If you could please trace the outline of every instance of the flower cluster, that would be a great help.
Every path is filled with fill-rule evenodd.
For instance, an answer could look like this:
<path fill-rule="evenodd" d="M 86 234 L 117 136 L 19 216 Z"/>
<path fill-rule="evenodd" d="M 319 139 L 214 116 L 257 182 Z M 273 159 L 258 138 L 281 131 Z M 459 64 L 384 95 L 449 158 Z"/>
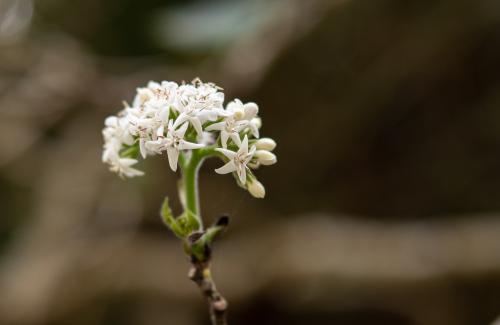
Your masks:
<path fill-rule="evenodd" d="M 224 92 L 214 84 L 195 79 L 192 83 L 179 85 L 174 82 L 150 82 L 147 87 L 139 88 L 131 105 L 125 103 L 125 108 L 115 116 L 107 117 L 103 131 L 104 145 L 102 161 L 110 165 L 110 170 L 127 177 L 141 176 L 145 173 L 133 167 L 137 164 L 139 155 L 144 157 L 161 154 L 166 151 L 170 167 L 173 171 L 177 170 L 180 155 L 189 155 L 190 151 L 202 149 L 223 159 L 225 164 L 214 171 L 220 174 L 233 173 L 241 186 L 246 188 L 254 197 L 263 197 L 265 193 L 264 188 L 251 171 L 262 165 L 270 165 L 276 163 L 276 157 L 272 152 L 276 144 L 271 138 L 260 138 L 259 131 L 262 122 L 258 115 L 258 106 L 254 103 L 243 103 L 237 99 L 230 102 L 224 108 Z"/>

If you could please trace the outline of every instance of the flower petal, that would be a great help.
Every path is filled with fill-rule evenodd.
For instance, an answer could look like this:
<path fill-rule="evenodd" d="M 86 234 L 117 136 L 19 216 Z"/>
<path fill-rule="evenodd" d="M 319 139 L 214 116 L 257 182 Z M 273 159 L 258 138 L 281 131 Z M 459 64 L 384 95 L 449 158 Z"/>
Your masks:
<path fill-rule="evenodd" d="M 221 143 L 223 147 L 223 148 L 227 148 L 227 144 L 228 136 L 229 136 L 227 132 L 224 129 L 223 132 L 222 130 L 220 134 L 221 136 Z"/>
<path fill-rule="evenodd" d="M 164 136 L 164 125 L 162 124 L 163 125 L 159 125 L 161 126 L 157 129 L 156 134 L 157 137 L 161 137 Z"/>
<path fill-rule="evenodd" d="M 220 122 L 209 125 L 204 129 L 207 131 L 220 131 L 224 129 L 226 122 Z"/>
<path fill-rule="evenodd" d="M 248 138 L 246 134 L 245 136 L 240 146 L 239 145 L 240 149 L 239 152 L 243 152 L 244 154 L 248 154 Z"/>
<path fill-rule="evenodd" d="M 231 133 L 230 136 L 233 142 L 239 147 L 241 146 L 241 141 L 240 137 L 238 133 Z"/>
<path fill-rule="evenodd" d="M 131 158 L 120 158 L 119 161 L 120 165 L 124 166 L 129 167 L 139 162 L 135 159 Z"/>
<path fill-rule="evenodd" d="M 233 152 L 233 151 L 221 148 L 216 148 L 215 150 L 222 153 L 225 156 L 229 159 L 233 159 L 235 157 L 236 153 L 237 152 Z"/>
<path fill-rule="evenodd" d="M 186 131 L 188 127 L 189 123 L 187 122 L 183 124 L 178 128 L 180 129 L 175 130 L 174 133 L 177 137 L 182 138 L 183 138 Z"/>
<path fill-rule="evenodd" d="M 194 143 L 181 140 L 179 143 L 178 148 L 179 150 L 183 150 L 198 149 L 203 147 L 206 145 L 202 144 Z"/>
<path fill-rule="evenodd" d="M 164 122 L 167 121 L 168 118 L 170 113 L 170 105 L 165 105 L 167 106 L 162 107 L 159 113 L 159 116 L 160 120 Z"/>
<path fill-rule="evenodd" d="M 177 164 L 178 160 L 179 152 L 178 150 L 172 147 L 167 147 L 167 152 L 169 164 L 171 169 L 175 172 L 177 168 Z"/>
<path fill-rule="evenodd" d="M 176 119 L 171 128 L 169 124 L 169 128 L 175 129 L 180 125 L 189 119 L 188 115 L 184 113 L 181 113 Z"/>
<path fill-rule="evenodd" d="M 240 181 L 243 185 L 246 184 L 246 166 L 242 165 L 237 169 L 237 173 Z"/>
<path fill-rule="evenodd" d="M 236 171 L 236 167 L 233 161 L 231 160 L 223 166 L 217 169 L 215 169 L 215 172 L 219 174 L 225 174 L 230 173 Z"/>
<path fill-rule="evenodd" d="M 145 159 L 147 155 L 147 150 L 145 144 L 146 143 L 146 139 L 142 138 L 141 137 L 139 144 L 140 152 L 143 158 Z"/>
<path fill-rule="evenodd" d="M 199 119 L 196 117 L 192 118 L 190 118 L 190 121 L 196 131 L 198 135 L 201 135 L 202 133 L 202 127 L 200 119 Z"/>

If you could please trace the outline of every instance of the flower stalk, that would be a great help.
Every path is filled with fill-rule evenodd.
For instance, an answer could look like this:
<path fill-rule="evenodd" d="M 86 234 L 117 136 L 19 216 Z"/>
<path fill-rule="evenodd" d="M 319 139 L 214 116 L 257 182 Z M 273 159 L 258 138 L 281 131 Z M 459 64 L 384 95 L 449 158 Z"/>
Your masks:
<path fill-rule="evenodd" d="M 184 193 L 179 193 L 181 197 L 184 197 L 185 203 L 185 212 L 188 216 L 192 225 L 193 229 L 203 230 L 202 220 L 199 214 L 199 205 L 198 182 L 198 173 L 202 160 L 199 156 L 197 151 L 193 151 L 188 160 L 184 162 L 184 166 L 181 162 L 182 184 L 180 190 Z M 184 154 L 180 156 L 185 160 Z"/>

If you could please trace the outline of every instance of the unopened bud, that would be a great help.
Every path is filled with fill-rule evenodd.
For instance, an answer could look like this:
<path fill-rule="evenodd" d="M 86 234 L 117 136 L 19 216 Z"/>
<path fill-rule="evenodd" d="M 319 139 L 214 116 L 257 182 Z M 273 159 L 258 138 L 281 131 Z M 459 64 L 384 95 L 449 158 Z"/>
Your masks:
<path fill-rule="evenodd" d="M 259 150 L 265 150 L 270 151 L 274 150 L 276 146 L 276 142 L 273 139 L 269 138 L 262 138 L 258 140 L 257 140 L 255 144 L 256 148 Z"/>
<path fill-rule="evenodd" d="M 245 118 L 245 119 L 249 119 L 253 118 L 257 115 L 258 111 L 258 107 L 256 103 L 251 102 L 244 104 Z"/>
<path fill-rule="evenodd" d="M 265 150 L 258 150 L 255 152 L 255 156 L 259 162 L 263 165 L 271 165 L 276 163 L 277 162 L 277 158 L 276 155 L 275 155 L 269 151 Z"/>
<path fill-rule="evenodd" d="M 105 119 L 105 125 L 109 127 L 116 127 L 116 126 L 118 123 L 118 118 L 115 116 L 110 116 Z"/>
<path fill-rule="evenodd" d="M 248 182 L 247 183 L 247 188 L 250 194 L 256 198 L 264 198 L 265 194 L 265 189 L 263 185 L 258 180 L 254 179 Z"/>

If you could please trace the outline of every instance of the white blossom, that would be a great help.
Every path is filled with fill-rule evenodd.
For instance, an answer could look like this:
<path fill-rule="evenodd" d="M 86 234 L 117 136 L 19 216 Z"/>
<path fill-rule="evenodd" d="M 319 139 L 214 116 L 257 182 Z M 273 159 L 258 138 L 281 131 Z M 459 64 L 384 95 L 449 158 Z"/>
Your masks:
<path fill-rule="evenodd" d="M 229 102 L 226 108 L 227 115 L 233 115 L 234 118 L 238 120 L 249 120 L 253 118 L 257 115 L 258 111 L 258 107 L 256 103 L 251 102 L 243 104 L 241 100 L 237 99 L 232 100 L 234 101 Z"/>
<path fill-rule="evenodd" d="M 249 127 L 253 135 L 258 137 L 258 129 L 254 130 L 256 128 L 251 124 L 251 120 L 255 117 L 258 112 L 258 106 L 253 102 L 243 104 L 238 98 L 227 104 L 226 110 L 220 115 L 224 116 L 224 120 L 208 126 L 206 129 L 210 131 L 219 131 L 223 148 L 227 148 L 227 142 L 230 138 L 236 145 L 240 146 L 240 132 Z"/>
<path fill-rule="evenodd" d="M 241 144 L 240 137 L 240 133 L 247 125 L 247 121 L 239 121 L 235 120 L 232 116 L 228 116 L 224 121 L 216 123 L 210 125 L 205 129 L 208 131 L 220 131 L 221 143 L 223 148 L 227 148 L 227 142 L 229 138 L 238 146 Z"/>
<path fill-rule="evenodd" d="M 233 172 L 236 172 L 238 176 L 241 183 L 246 185 L 246 173 L 247 165 L 253 157 L 255 150 L 255 146 L 252 146 L 250 150 L 248 150 L 248 138 L 246 134 L 240 146 L 238 151 L 235 152 L 227 149 L 220 148 L 214 149 L 222 154 L 230 160 L 223 166 L 214 170 L 220 174 L 225 174 Z"/>
<path fill-rule="evenodd" d="M 178 157 L 181 150 L 198 149 L 203 147 L 206 145 L 202 144 L 194 143 L 184 140 L 184 136 L 188 127 L 188 123 L 187 122 L 183 124 L 177 129 L 174 128 L 172 119 L 170 120 L 168 125 L 167 136 L 165 137 L 158 137 L 158 139 L 154 141 L 148 141 L 146 144 L 149 150 L 154 151 L 152 152 L 160 153 L 166 149 L 168 157 L 169 164 L 172 170 L 175 171 L 177 170 Z"/>
<path fill-rule="evenodd" d="M 118 158 L 117 160 L 113 161 L 112 166 L 111 164 L 110 170 L 117 173 L 121 176 L 131 177 L 140 176 L 144 175 L 144 172 L 143 172 L 132 167 L 130 167 L 134 165 L 138 162 L 136 159 L 128 158 Z"/>
<path fill-rule="evenodd" d="M 181 85 L 178 90 L 179 102 L 178 111 L 179 109 L 180 114 L 174 124 L 174 128 L 187 121 L 190 123 L 196 131 L 198 135 L 202 135 L 202 125 L 207 121 L 215 121 L 219 115 L 223 114 L 223 107 L 224 95 L 214 84 L 206 83 L 196 80 L 194 85 L 190 84 Z"/>
<path fill-rule="evenodd" d="M 109 165 L 111 170 L 123 177 L 142 176 L 143 172 L 134 167 L 138 162 L 135 156 L 138 152 L 143 159 L 149 156 L 161 154 L 166 151 L 171 170 L 176 171 L 180 154 L 184 151 L 195 150 L 208 146 L 212 149 L 221 152 L 228 160 L 226 164 L 215 171 L 220 174 L 236 172 L 240 183 L 255 197 L 264 197 L 265 188 L 253 176 L 247 177 L 250 168 L 256 169 L 261 165 L 270 165 L 277 161 L 276 156 L 271 152 L 277 145 L 271 138 L 259 139 L 259 130 L 262 124 L 257 104 L 251 102 L 245 103 L 236 98 L 224 107 L 224 92 L 214 84 L 195 79 L 192 83 L 178 85 L 174 82 L 149 82 L 146 87 L 138 87 L 131 105 L 125 103 L 125 108 L 116 115 L 107 118 L 102 132 L 104 140 L 102 160 Z M 237 146 L 237 151 L 228 150 Z"/>
<path fill-rule="evenodd" d="M 259 117 L 255 117 L 251 119 L 250 118 L 248 125 L 248 127 L 251 133 L 255 138 L 259 138 L 259 130 L 262 124 L 261 120 Z"/>

